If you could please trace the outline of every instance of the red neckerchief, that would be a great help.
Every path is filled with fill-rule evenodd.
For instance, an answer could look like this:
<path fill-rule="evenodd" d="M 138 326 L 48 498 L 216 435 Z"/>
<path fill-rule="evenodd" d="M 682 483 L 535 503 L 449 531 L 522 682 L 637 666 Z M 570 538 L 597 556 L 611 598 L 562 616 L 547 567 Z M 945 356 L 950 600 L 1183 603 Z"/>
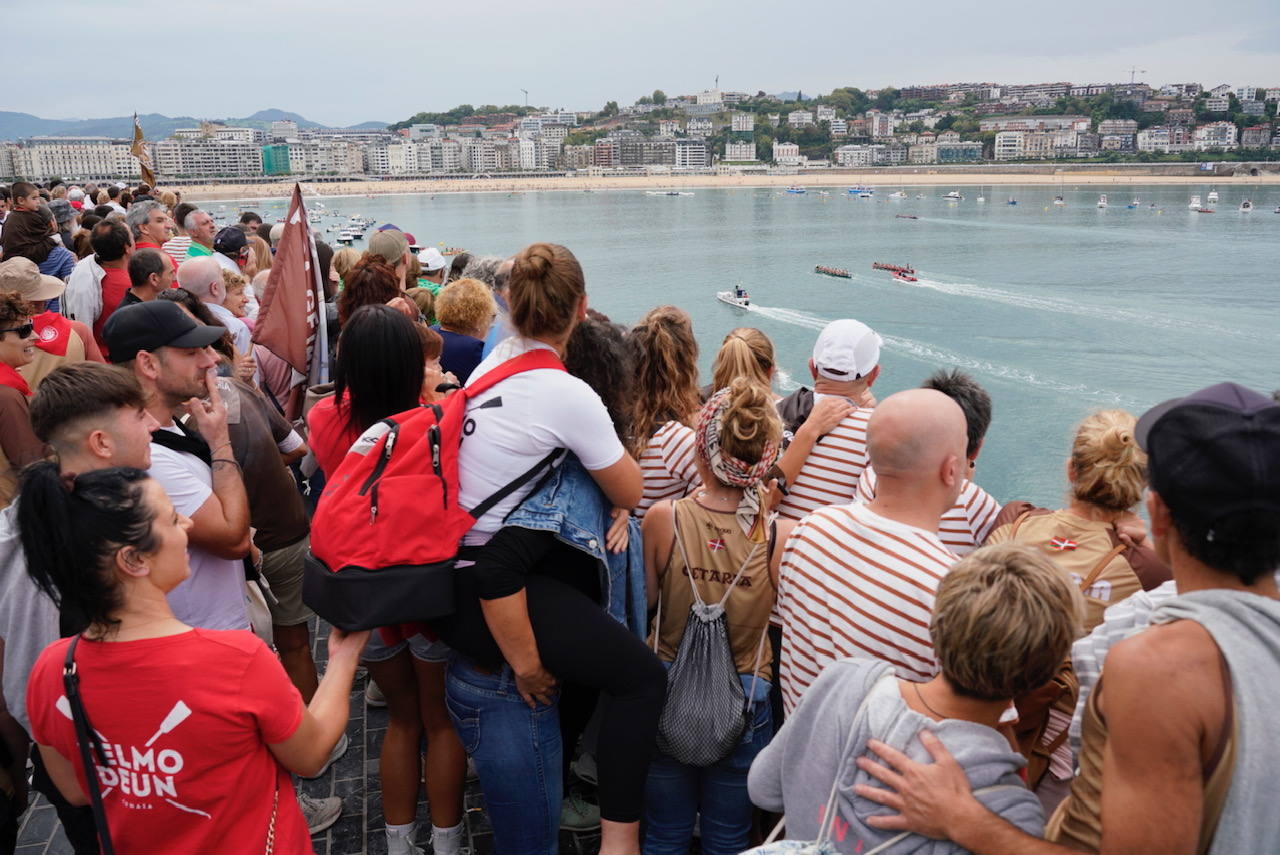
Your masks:
<path fill-rule="evenodd" d="M 32 318 L 37 336 L 36 346 L 51 355 L 60 356 L 66 356 L 70 338 L 74 333 L 71 323 L 65 316 L 53 311 L 47 311 Z"/>
<path fill-rule="evenodd" d="M 29 386 L 24 378 L 12 367 L 5 363 L 0 362 L 0 385 L 6 386 L 19 390 L 25 397 L 30 397 L 31 391 Z"/>

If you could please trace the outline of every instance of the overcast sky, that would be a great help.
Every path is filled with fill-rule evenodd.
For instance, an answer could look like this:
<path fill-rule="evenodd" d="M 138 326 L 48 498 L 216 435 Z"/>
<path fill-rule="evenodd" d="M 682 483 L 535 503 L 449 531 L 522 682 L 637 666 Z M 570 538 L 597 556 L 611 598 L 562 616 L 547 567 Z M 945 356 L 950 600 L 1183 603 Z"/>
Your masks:
<path fill-rule="evenodd" d="M 1131 66 L 1151 85 L 1181 81 L 1280 86 L 1280 3 L 1275 0 L 1140 0 L 1136 3 L 1090 0 L 1055 5 L 1007 0 L 926 0 L 876 4 L 846 0 L 753 3 L 749 0 L 658 0 L 618 3 L 601 0 L 469 0 L 462 2 L 315 0 L 221 0 L 193 5 L 173 0 L 0 0 L 10 51 L 0 82 L 0 108 L 51 118 L 87 118 L 150 112 L 206 118 L 241 117 L 274 106 L 329 125 L 401 120 L 421 110 L 444 110 L 460 103 L 522 103 L 527 88 L 531 105 L 593 110 L 612 98 L 624 105 L 658 87 L 671 95 L 711 88 L 718 73 L 722 89 L 817 94 L 845 84 L 862 88 L 958 81 L 1033 82 L 1066 80 L 1078 83 L 1128 81 Z"/>

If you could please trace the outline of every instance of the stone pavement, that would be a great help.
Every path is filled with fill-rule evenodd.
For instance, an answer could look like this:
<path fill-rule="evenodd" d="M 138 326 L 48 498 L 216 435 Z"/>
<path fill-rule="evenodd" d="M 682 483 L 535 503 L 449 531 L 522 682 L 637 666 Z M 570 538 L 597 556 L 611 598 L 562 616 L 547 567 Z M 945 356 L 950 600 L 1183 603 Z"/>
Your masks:
<path fill-rule="evenodd" d="M 316 855 L 385 855 L 386 846 L 381 809 L 380 781 L 378 775 L 380 746 L 386 731 L 387 717 L 385 710 L 365 708 L 363 693 L 367 676 L 362 668 L 357 674 L 350 699 L 349 749 L 321 779 L 301 782 L 305 792 L 316 797 L 337 795 L 343 798 L 344 812 L 340 820 L 326 832 L 312 839 Z M 52 807 L 41 797 L 37 797 L 21 821 L 16 855 L 73 855 L 65 837 Z M 483 797 L 477 781 L 468 781 L 465 797 L 467 839 L 465 843 L 475 855 L 492 855 L 493 839 L 483 807 Z M 560 851 L 566 855 L 595 855 L 599 847 L 599 835 L 561 832 Z M 418 845 L 429 853 L 430 822 L 424 797 L 420 802 L 417 816 L 419 824 Z M 314 643 L 317 662 L 324 666 L 328 627 L 321 624 Z"/>

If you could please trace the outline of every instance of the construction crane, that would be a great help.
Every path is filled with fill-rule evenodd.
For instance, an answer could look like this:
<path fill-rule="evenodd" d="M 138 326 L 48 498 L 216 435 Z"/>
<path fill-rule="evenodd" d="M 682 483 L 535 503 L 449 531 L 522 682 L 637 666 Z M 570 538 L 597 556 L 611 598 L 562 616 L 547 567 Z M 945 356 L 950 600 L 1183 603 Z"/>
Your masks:
<path fill-rule="evenodd" d="M 1130 77 L 1130 84 L 1133 85 L 1135 81 L 1137 72 L 1144 74 L 1148 73 L 1147 70 L 1136 69 L 1136 66 L 1134 66 L 1129 69 Z"/>
<path fill-rule="evenodd" d="M 528 98 L 529 94 L 527 89 L 520 88 L 523 94 L 524 92 L 525 100 L 525 105 L 527 108 L 529 101 L 528 103 Z"/>

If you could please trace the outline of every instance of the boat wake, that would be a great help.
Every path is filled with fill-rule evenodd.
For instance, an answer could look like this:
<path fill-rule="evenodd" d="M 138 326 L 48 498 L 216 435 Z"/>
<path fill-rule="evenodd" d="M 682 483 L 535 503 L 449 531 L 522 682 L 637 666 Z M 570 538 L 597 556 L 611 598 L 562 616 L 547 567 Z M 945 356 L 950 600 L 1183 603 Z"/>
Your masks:
<path fill-rule="evenodd" d="M 1011 366 L 968 356 L 916 340 L 885 334 L 880 334 L 887 348 L 930 364 L 952 366 L 968 370 L 985 377 L 997 378 L 1058 393 L 1086 396 L 1118 405 L 1133 405 L 1116 393 L 1039 376 L 1035 373 Z M 772 320 L 814 330 L 822 330 L 831 320 L 804 311 L 753 304 L 747 310 Z"/>
<path fill-rule="evenodd" d="M 1084 304 L 1080 302 L 1007 291 L 973 283 L 947 282 L 917 272 L 918 281 L 910 284 L 954 296 L 981 299 L 1016 307 L 1058 314 L 1067 314 L 1094 319 L 1107 319 L 1153 327 L 1182 330 L 1211 331 L 1235 336 L 1239 331 L 1204 320 L 1186 320 L 1165 315 L 1128 309 Z M 893 282 L 894 287 L 900 287 L 901 283 Z"/>

